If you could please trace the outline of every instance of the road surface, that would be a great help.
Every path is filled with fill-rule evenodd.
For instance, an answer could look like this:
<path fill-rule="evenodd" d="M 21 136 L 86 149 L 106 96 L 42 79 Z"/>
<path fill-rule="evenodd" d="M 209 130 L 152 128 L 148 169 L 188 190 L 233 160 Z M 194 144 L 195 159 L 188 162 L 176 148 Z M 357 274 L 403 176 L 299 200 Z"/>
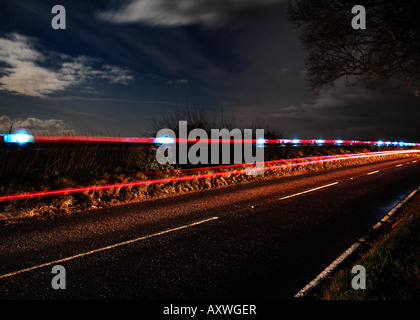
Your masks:
<path fill-rule="evenodd" d="M 415 157 L 258 182 L 199 192 L 135 204 L 86 212 L 44 220 L 32 220 L 0 227 L 0 299 L 290 299 L 353 243 L 366 233 L 397 203 L 413 190 L 419 187 L 420 163 Z M 66 289 L 52 289 L 53 265 L 61 265 L 65 268 Z"/>

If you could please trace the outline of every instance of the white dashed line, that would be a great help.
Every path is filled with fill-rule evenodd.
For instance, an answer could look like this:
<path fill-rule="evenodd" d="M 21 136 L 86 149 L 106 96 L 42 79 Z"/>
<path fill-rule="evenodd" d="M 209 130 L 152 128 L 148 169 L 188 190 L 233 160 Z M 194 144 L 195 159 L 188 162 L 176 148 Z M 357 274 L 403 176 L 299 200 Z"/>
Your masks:
<path fill-rule="evenodd" d="M 399 164 L 394 167 L 399 167 L 403 165 L 404 164 Z"/>
<path fill-rule="evenodd" d="M 61 263 L 67 261 L 79 258 L 96 253 L 108 250 L 147 239 L 154 237 L 159 236 L 175 231 L 191 227 L 208 222 L 219 218 L 217 217 L 213 217 L 207 219 L 198 221 L 178 227 L 155 233 L 141 237 L 118 243 L 100 248 L 89 251 L 71 256 L 64 258 L 52 261 L 38 265 L 16 271 L 6 274 L 0 275 L 0 279 L 6 278 L 12 276 L 22 273 L 30 271 L 44 267 Z"/>
<path fill-rule="evenodd" d="M 318 190 L 324 188 L 332 186 L 337 184 L 340 182 L 336 182 L 326 185 L 315 188 L 301 192 L 287 196 L 281 198 L 278 200 L 282 200 L 297 196 L 303 194 Z"/>
<path fill-rule="evenodd" d="M 369 175 L 375 174 L 381 171 L 378 170 L 376 171 L 374 171 L 366 174 Z"/>

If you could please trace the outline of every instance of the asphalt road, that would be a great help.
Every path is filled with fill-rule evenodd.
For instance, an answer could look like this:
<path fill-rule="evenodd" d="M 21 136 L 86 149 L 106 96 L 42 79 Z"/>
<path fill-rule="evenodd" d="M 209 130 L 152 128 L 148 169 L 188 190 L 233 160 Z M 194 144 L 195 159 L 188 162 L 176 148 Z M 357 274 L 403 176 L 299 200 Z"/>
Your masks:
<path fill-rule="evenodd" d="M 354 167 L 246 184 L 113 208 L 104 209 L 45 220 L 35 220 L 0 226 L 0 299 L 290 299 L 353 243 L 367 232 L 395 205 L 420 184 L 420 164 L 414 157 Z M 54 276 L 51 269 L 58 264 L 64 266 L 66 273 L 66 289 L 53 290 L 51 282 Z"/>

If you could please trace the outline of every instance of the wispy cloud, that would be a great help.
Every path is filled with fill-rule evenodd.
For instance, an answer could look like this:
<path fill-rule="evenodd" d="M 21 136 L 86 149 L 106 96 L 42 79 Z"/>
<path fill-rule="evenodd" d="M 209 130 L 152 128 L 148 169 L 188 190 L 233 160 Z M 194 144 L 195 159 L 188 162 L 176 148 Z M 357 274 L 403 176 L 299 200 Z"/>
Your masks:
<path fill-rule="evenodd" d="M 7 134 L 12 127 L 12 132 L 20 131 L 18 129 L 24 129 L 29 132 L 33 134 L 50 134 L 50 135 L 67 133 L 65 134 L 73 133 L 73 131 L 63 120 L 55 119 L 48 119 L 44 120 L 32 117 L 24 119 L 12 119 L 6 115 L 2 115 L 0 118 L 0 130 Z"/>
<path fill-rule="evenodd" d="M 174 81 L 173 80 L 169 80 L 165 83 L 170 84 L 172 84 L 176 83 L 177 84 L 184 85 L 189 83 L 189 80 L 185 79 L 178 79 Z"/>
<path fill-rule="evenodd" d="M 195 24 L 199 24 L 211 27 L 218 27 L 229 24 L 234 24 L 267 16 L 278 6 L 288 2 L 285 0 L 245 0 L 241 1 L 235 0 L 184 0 L 180 1 L 166 0 L 131 0 L 120 8 L 99 12 L 97 17 L 116 23 L 141 23 L 156 26 L 170 26 L 174 27 Z"/>
<path fill-rule="evenodd" d="M 55 52 L 41 49 L 37 39 L 29 37 L 16 33 L 0 36 L 0 90 L 28 96 L 44 97 L 57 92 L 62 91 L 70 87 L 78 84 L 85 83 L 87 87 L 92 88 L 91 84 L 97 80 L 104 80 L 116 84 L 122 84 L 126 85 L 135 79 L 131 72 L 127 69 L 107 64 L 101 65 L 99 60 L 95 58 L 84 56 L 73 57 Z M 1 68 L 1 64 L 6 65 Z"/>

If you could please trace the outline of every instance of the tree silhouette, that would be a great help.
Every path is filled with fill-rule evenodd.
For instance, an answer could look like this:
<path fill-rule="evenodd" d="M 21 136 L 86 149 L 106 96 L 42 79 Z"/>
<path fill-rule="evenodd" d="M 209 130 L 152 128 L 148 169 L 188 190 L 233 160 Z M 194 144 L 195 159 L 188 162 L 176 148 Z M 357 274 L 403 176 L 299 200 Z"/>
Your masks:
<path fill-rule="evenodd" d="M 415 95 L 420 96 L 420 0 L 364 0 L 355 2 L 350 0 L 295 0 L 290 3 L 289 10 L 290 19 L 300 28 L 300 38 L 307 53 L 306 66 L 309 81 L 312 89 L 316 92 L 335 86 L 338 81 L 343 81 L 348 87 L 363 82 L 371 88 L 386 91 L 392 89 L 412 88 Z M 355 16 L 351 9 L 356 5 L 363 5 L 366 10 L 366 29 L 353 29 L 351 22 Z"/>

